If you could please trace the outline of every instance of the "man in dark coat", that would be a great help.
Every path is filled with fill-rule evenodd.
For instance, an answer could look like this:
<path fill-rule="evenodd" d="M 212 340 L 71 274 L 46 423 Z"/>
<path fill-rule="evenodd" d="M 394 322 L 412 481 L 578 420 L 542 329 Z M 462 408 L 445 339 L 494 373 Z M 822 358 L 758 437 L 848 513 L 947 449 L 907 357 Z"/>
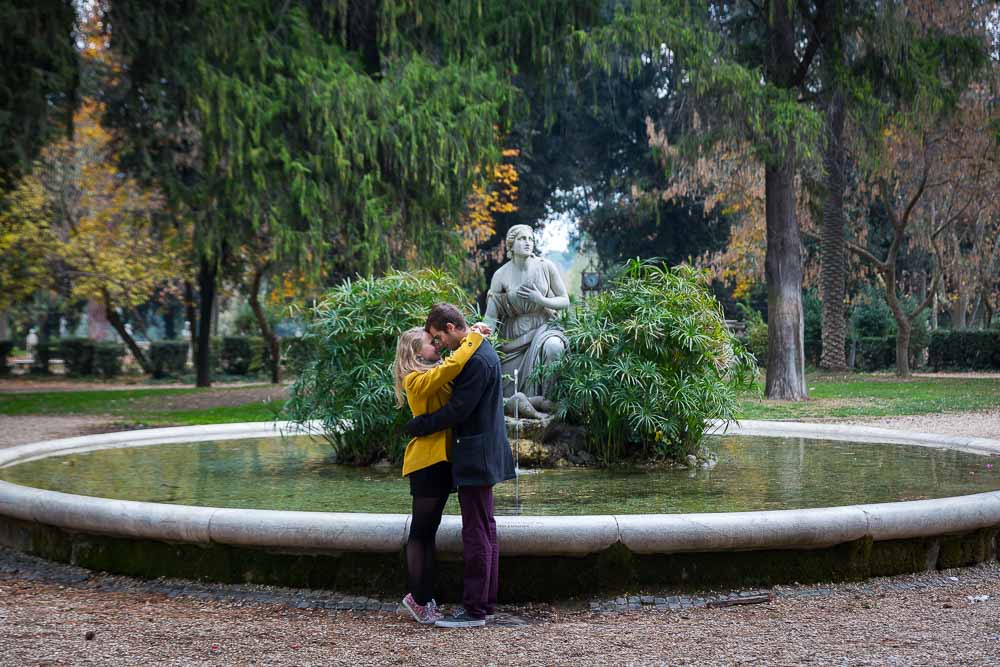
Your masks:
<path fill-rule="evenodd" d="M 494 515 L 493 485 L 515 477 L 514 463 L 506 433 L 504 416 L 500 359 L 488 340 L 483 342 L 453 382 L 451 399 L 438 411 L 416 417 L 408 422 L 406 429 L 411 435 L 418 436 L 452 428 L 454 439 L 451 455 L 455 483 L 457 487 L 463 522 L 462 530 L 464 569 L 463 611 L 453 617 L 440 620 L 435 624 L 444 627 L 479 627 L 495 613 L 498 585 L 499 550 Z M 427 319 L 426 329 L 436 345 L 455 351 L 468 333 L 467 324 L 460 311 L 450 304 L 438 304 L 433 307 Z"/>

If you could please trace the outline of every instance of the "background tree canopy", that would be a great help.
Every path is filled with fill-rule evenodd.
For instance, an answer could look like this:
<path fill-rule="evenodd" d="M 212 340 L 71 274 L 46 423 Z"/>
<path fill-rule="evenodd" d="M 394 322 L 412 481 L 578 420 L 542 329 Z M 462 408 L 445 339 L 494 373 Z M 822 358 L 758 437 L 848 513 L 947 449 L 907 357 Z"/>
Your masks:
<path fill-rule="evenodd" d="M 15 187 L 17 178 L 27 171 L 45 143 L 57 133 L 71 131 L 79 81 L 79 58 L 75 42 L 76 14 L 72 0 L 1 0 L 0 6 L 0 60 L 0 138 L 0 192 Z"/>

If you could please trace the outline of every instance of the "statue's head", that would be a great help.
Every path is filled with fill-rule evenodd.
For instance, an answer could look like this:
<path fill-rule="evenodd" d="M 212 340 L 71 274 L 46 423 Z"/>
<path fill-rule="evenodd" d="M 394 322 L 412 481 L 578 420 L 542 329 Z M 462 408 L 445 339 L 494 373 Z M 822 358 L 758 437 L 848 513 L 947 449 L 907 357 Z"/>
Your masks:
<path fill-rule="evenodd" d="M 509 258 L 516 256 L 531 256 L 534 252 L 535 241 L 533 229 L 527 225 L 519 224 L 513 226 L 508 230 L 506 238 L 507 256 Z"/>

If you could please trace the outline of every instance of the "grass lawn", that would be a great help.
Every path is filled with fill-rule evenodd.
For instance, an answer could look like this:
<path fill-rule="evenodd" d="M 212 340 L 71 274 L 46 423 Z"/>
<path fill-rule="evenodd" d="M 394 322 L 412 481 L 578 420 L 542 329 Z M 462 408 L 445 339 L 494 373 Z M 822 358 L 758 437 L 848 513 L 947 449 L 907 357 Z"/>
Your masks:
<path fill-rule="evenodd" d="M 905 415 L 983 410 L 1000 407 L 1000 378 L 979 377 L 963 378 L 919 378 L 903 381 L 889 375 L 839 375 L 809 374 L 808 381 L 810 400 L 797 403 L 764 401 L 748 394 L 742 399 L 739 418 L 786 420 Z M 232 399 L 240 389 L 216 386 L 212 388 L 144 389 L 113 391 L 89 390 L 0 394 L 0 415 L 105 415 L 126 423 L 154 426 L 269 421 L 278 416 L 283 403 L 282 399 Z"/>
<path fill-rule="evenodd" d="M 234 405 L 211 405 L 225 400 L 226 393 L 242 390 L 215 387 L 206 389 L 146 389 L 111 391 L 94 390 L 39 392 L 8 394 L 0 394 L 0 415 L 105 415 L 127 423 L 156 426 L 244 422 L 273 420 L 283 405 L 283 399 L 251 400 Z M 204 402 L 208 406 L 173 409 L 170 405 L 178 402 L 189 405 Z"/>
<path fill-rule="evenodd" d="M 950 412 L 960 412 L 1000 408 L 1000 378 L 978 377 L 963 378 L 947 377 L 936 378 L 921 377 L 903 381 L 892 376 L 871 374 L 845 375 L 816 375 L 807 375 L 810 399 L 799 403 L 767 401 L 748 395 L 742 401 L 739 418 L 785 420 L 874 416 L 911 415 Z"/>
<path fill-rule="evenodd" d="M 253 402 L 242 406 L 229 406 L 201 409 L 195 409 L 171 411 L 143 412 L 128 415 L 128 421 L 149 426 L 170 426 L 233 423 L 267 421 L 273 421 L 283 405 L 283 401 Z"/>

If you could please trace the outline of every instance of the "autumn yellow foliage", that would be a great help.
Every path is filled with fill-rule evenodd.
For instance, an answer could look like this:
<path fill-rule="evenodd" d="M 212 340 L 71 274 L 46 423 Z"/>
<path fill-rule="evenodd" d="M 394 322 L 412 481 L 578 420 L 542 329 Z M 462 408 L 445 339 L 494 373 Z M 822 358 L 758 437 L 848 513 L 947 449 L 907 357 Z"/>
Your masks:
<path fill-rule="evenodd" d="M 27 179 L 6 196 L 0 206 L 0 310 L 5 309 L 49 283 L 52 274 L 48 259 L 52 249 L 54 240 L 46 217 L 46 195 L 41 183 Z"/>
<path fill-rule="evenodd" d="M 460 234 L 464 249 L 471 252 L 495 234 L 495 214 L 509 213 L 517 210 L 516 203 L 517 199 L 519 175 L 515 167 L 508 162 L 500 162 L 492 166 L 485 184 L 479 183 L 474 184 L 473 190 L 468 199 L 465 213 L 461 222 L 456 229 Z M 516 157 L 520 152 L 516 149 L 505 149 L 502 156 L 506 159 Z"/>
<path fill-rule="evenodd" d="M 158 285 L 181 274 L 183 267 L 184 248 L 174 234 L 155 230 L 152 217 L 162 208 L 162 200 L 156 192 L 143 187 L 117 170 L 109 133 L 98 122 L 104 109 L 96 100 L 86 99 L 74 117 L 75 131 L 72 139 L 64 139 L 46 147 L 30 175 L 22 180 L 9 197 L 0 224 L 0 248 L 17 246 L 35 253 L 37 266 L 26 273 L 20 282 L 26 290 L 42 287 L 42 279 L 32 282 L 24 279 L 44 272 L 48 278 L 56 267 L 70 278 L 73 296 L 123 308 L 131 308 L 148 300 Z M 8 269 L 10 262 L 4 261 L 1 266 Z"/>

